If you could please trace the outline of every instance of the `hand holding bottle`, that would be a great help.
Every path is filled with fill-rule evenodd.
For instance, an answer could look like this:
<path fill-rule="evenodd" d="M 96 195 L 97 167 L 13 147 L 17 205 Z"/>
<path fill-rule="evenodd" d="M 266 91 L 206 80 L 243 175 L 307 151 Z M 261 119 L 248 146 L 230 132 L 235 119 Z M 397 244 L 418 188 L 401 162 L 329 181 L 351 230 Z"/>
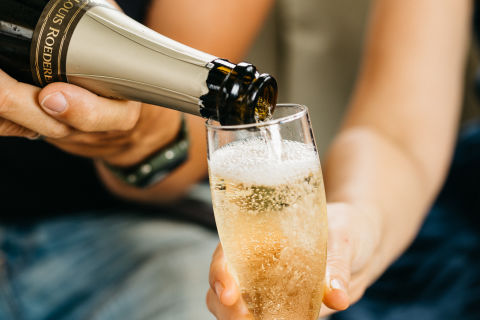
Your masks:
<path fill-rule="evenodd" d="M 217 112 L 217 82 L 227 77 L 236 65 L 220 61 L 213 61 L 217 55 L 238 62 L 256 33 L 273 2 L 269 0 L 220 3 L 215 0 L 201 2 L 202 11 L 197 10 L 197 5 L 189 1 L 171 2 L 153 1 L 144 21 L 153 29 L 193 47 L 216 55 L 199 52 L 158 34 L 105 5 L 106 1 L 63 1 L 43 0 L 35 3 L 18 0 L 1 0 L 0 5 L 0 42 L 6 45 L 0 45 L 0 104 L 5 111 L 0 113 L 0 135 L 11 135 L 35 137 L 39 134 L 63 149 L 81 155 L 104 160 L 113 165 L 129 166 L 154 151 L 179 132 L 180 118 L 176 112 L 125 101 L 137 100 L 207 117 L 215 117 L 219 113 L 235 120 L 238 113 L 245 116 L 268 115 L 263 107 L 274 106 L 273 81 L 255 72 L 261 80 L 246 88 L 256 109 L 246 114 L 242 108 Z M 204 177 L 206 171 L 205 156 L 205 142 L 203 122 L 187 115 L 186 122 L 190 135 L 190 145 L 188 159 L 182 166 L 154 188 L 136 190 L 118 182 L 98 160 L 96 164 L 102 180 L 113 193 L 134 200 L 158 203 L 177 197 L 194 182 Z M 69 103 L 65 111 L 57 114 L 45 112 L 39 104 L 56 90 L 62 91 Z M 103 121 L 112 111 L 117 122 L 122 117 L 110 107 L 103 114 L 92 114 L 84 111 L 92 109 L 94 105 L 103 107 L 105 103 L 109 106 L 118 106 L 132 116 L 115 128 Z M 105 97 L 115 97 L 124 101 L 104 99 L 76 87 L 55 83 L 59 81 L 69 81 Z M 41 89 L 26 83 L 44 86 L 49 83 L 56 89 L 39 96 Z M 234 16 L 222 20 L 223 12 L 235 12 Z M 248 17 L 249 23 L 242 28 L 237 27 Z M 247 77 L 255 69 L 246 65 Z M 89 114 L 89 118 L 82 120 L 76 116 Z M 53 14 L 44 20 L 43 11 Z M 34 34 L 43 30 L 42 36 Z M 269 99 L 261 99 L 267 93 Z M 242 118 L 238 121 L 252 121 Z"/>
<path fill-rule="evenodd" d="M 66 151 L 86 157 L 103 159 L 113 164 L 126 166 L 136 163 L 171 140 L 177 133 L 181 122 L 177 112 L 170 110 L 141 104 L 137 102 L 107 99 L 96 95 L 82 88 L 64 83 L 54 83 L 42 89 L 16 81 L 0 70 L 0 136 L 16 136 L 33 138 L 39 135 L 43 136 L 47 141 Z"/>
<path fill-rule="evenodd" d="M 71 130 L 68 126 L 54 119 L 43 112 L 38 103 L 37 99 L 40 89 L 31 85 L 19 82 L 10 77 L 0 69 L 0 136 L 15 136 L 33 138 L 38 137 L 38 135 L 55 138 L 61 138 L 69 135 Z"/>
<path fill-rule="evenodd" d="M 87 89 L 101 96 L 149 103 L 208 118 L 213 118 L 225 124 L 247 123 L 265 119 L 270 116 L 276 103 L 277 87 L 276 81 L 269 74 L 260 74 L 254 66 L 246 63 L 234 64 L 166 37 L 139 23 L 103 1 L 80 0 L 75 2 L 68 0 L 43 0 L 38 4 L 26 4 L 19 0 L 5 0 L 0 3 L 0 68 L 17 80 L 43 87 L 54 82 L 68 82 Z"/>

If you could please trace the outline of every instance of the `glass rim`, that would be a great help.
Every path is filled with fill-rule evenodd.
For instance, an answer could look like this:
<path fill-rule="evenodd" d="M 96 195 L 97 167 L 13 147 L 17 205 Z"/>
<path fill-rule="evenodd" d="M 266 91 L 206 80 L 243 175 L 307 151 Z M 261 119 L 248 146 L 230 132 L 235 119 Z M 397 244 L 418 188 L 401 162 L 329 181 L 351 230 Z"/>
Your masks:
<path fill-rule="evenodd" d="M 209 119 L 204 123 L 208 129 L 219 130 L 227 130 L 225 131 L 234 130 L 240 130 L 256 128 L 265 127 L 278 124 L 287 123 L 301 118 L 306 115 L 308 109 L 305 105 L 292 103 L 281 103 L 276 105 L 276 108 L 281 107 L 287 107 L 292 106 L 301 109 L 290 115 L 284 116 L 279 118 L 273 119 L 263 122 L 245 124 L 235 125 L 227 125 L 223 126 L 220 124 L 212 124 L 216 120 Z"/>

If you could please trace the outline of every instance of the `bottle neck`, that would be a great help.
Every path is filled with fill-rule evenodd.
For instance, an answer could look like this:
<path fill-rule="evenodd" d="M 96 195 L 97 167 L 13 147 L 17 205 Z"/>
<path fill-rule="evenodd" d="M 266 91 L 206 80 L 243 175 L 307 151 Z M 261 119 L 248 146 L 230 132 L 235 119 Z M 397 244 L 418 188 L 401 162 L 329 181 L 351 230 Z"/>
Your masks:
<path fill-rule="evenodd" d="M 221 124 L 230 125 L 257 122 L 267 120 L 272 114 L 276 104 L 277 92 L 277 84 L 274 78 L 267 74 L 259 74 L 254 66 L 243 62 L 236 65 L 224 60 L 218 59 L 212 62 L 213 66 L 207 79 L 207 85 L 209 90 L 208 94 L 201 97 L 202 105 L 201 113 L 203 117 L 218 120 Z"/>
<path fill-rule="evenodd" d="M 59 0 L 49 2 L 44 9 L 35 29 L 31 50 L 31 62 L 32 74 L 38 85 L 43 86 L 56 81 L 66 81 L 78 85 L 103 96 L 145 102 L 217 120 L 224 124 L 233 124 L 257 122 L 267 119 L 273 111 L 276 101 L 277 86 L 275 80 L 269 75 L 259 74 L 253 64 L 241 63 L 237 65 L 179 43 L 157 33 L 102 2 L 94 0 Z"/>

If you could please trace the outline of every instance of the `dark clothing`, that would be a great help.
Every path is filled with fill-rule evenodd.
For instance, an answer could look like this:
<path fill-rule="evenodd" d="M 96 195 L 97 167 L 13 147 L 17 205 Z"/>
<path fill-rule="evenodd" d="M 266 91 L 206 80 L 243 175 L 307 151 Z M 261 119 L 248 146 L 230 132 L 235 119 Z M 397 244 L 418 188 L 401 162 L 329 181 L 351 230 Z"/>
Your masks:
<path fill-rule="evenodd" d="M 99 210 L 118 206 L 119 202 L 104 188 L 97 176 L 91 160 L 71 155 L 60 150 L 43 141 L 31 141 L 20 138 L 8 138 L 0 137 L 0 208 L 0 220 L 23 219 L 27 217 L 36 218 L 44 215 L 91 209 Z M 118 4 L 122 7 L 126 14 L 139 21 L 143 20 L 145 9 L 150 0 L 118 0 Z"/>
<path fill-rule="evenodd" d="M 449 176 L 444 187 L 413 244 L 365 294 L 359 302 L 346 311 L 333 316 L 331 320 L 449 320 L 453 319 L 474 320 L 480 319 L 480 145 L 480 122 L 467 128 L 460 138 Z"/>
<path fill-rule="evenodd" d="M 117 3 L 128 16 L 138 21 L 143 21 L 146 14 L 146 11 L 151 0 L 116 0 Z"/>
<path fill-rule="evenodd" d="M 47 214 L 53 214 L 91 208 L 96 208 L 100 209 L 112 206 L 117 202 L 100 183 L 91 160 L 68 154 L 43 141 L 31 141 L 19 138 L 0 138 L 0 168 L 1 172 L 0 192 L 2 209 L 0 215 L 1 220 L 21 219 L 28 217 L 35 218 Z"/>

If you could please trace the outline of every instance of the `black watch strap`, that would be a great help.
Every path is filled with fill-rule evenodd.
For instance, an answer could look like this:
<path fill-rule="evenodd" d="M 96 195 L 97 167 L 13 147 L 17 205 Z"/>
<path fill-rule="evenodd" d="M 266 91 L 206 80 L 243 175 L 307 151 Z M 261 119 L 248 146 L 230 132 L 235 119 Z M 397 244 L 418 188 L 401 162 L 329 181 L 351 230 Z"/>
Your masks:
<path fill-rule="evenodd" d="M 118 178 L 127 184 L 137 187 L 142 188 L 148 187 L 161 181 L 170 173 L 182 164 L 188 159 L 189 141 L 188 132 L 186 122 L 182 114 L 181 127 L 179 133 L 173 141 L 159 150 L 139 164 L 127 168 L 114 166 L 104 163 L 107 168 Z"/>

